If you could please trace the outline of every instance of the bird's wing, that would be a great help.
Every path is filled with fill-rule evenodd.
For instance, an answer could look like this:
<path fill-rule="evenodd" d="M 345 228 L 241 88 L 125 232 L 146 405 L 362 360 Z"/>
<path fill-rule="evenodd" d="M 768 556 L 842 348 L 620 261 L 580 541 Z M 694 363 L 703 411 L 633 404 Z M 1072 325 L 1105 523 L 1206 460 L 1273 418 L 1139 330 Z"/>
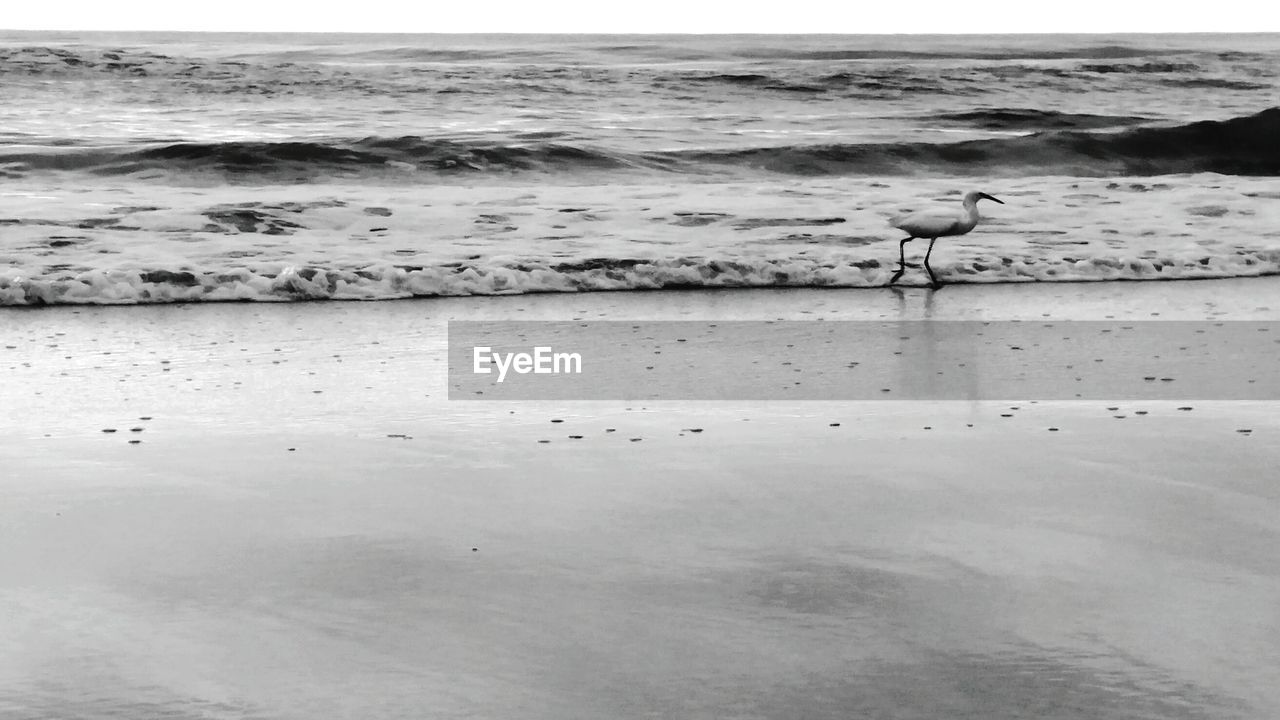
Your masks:
<path fill-rule="evenodd" d="M 950 234 L 955 228 L 960 219 L 958 212 L 948 210 L 928 210 L 892 218 L 891 226 L 901 229 L 918 237 L 932 237 Z"/>

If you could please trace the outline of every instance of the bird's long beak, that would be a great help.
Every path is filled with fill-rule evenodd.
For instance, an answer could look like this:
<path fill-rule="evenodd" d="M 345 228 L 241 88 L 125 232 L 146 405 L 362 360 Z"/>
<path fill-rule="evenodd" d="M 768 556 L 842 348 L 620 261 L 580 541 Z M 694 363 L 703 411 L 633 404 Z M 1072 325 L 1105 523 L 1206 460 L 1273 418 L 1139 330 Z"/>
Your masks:
<path fill-rule="evenodd" d="M 1002 201 L 995 197 L 985 193 L 980 193 L 979 198 L 987 199 L 995 202 L 1000 204 L 1004 204 Z"/>

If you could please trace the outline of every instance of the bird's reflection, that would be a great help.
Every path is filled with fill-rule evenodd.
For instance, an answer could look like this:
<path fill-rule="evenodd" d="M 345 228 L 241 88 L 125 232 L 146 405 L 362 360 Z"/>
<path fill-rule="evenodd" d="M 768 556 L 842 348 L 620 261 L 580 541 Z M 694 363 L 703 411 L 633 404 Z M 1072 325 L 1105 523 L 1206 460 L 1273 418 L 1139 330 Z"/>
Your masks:
<path fill-rule="evenodd" d="M 922 307 L 920 312 L 913 312 L 910 308 L 908 302 L 908 291 L 896 286 L 890 286 L 890 291 L 896 296 L 899 320 L 933 320 L 935 308 L 935 297 L 937 289 L 929 287 L 924 288 L 924 295 Z M 912 291 L 909 296 L 913 297 L 917 294 Z"/>

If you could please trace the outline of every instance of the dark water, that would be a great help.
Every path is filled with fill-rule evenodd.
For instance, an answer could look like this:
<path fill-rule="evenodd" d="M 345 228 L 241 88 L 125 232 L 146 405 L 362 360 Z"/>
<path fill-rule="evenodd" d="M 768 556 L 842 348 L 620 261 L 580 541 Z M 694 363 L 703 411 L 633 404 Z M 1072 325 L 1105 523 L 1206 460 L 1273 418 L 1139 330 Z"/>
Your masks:
<path fill-rule="evenodd" d="M 819 175 L 1004 174 L 1146 175 L 1193 172 L 1269 175 L 1280 172 L 1280 116 L 1266 110 L 1277 104 L 1280 35 L 862 37 L 858 36 L 371 36 L 11 33 L 0 36 L 0 77 L 7 100 L 0 112 L 0 172 L 16 177 L 53 170 L 119 175 L 152 171 L 210 171 L 256 182 L 309 180 L 320 176 L 376 174 L 381 168 L 411 166 L 429 183 L 482 173 L 658 172 L 694 175 Z"/>
<path fill-rule="evenodd" d="M 1107 134 L 1061 130 L 1020 137 L 943 143 L 915 142 L 791 145 L 705 150 L 630 151 L 576 144 L 554 132 L 530 132 L 498 140 L 436 139 L 414 136 L 298 141 L 246 141 L 159 143 L 140 149 L 131 146 L 77 149 L 13 148 L 1 156 L 13 174 L 43 170 L 87 171 L 103 176 L 148 171 L 219 171 L 238 177 L 304 179 L 310 174 L 343 175 L 377 172 L 389 166 L 411 165 L 433 177 L 492 171 L 535 171 L 564 173 L 642 169 L 691 174 L 766 172 L 797 175 L 893 175 L 919 173 L 970 175 L 998 173 L 1005 175 L 1155 175 L 1204 172 L 1269 176 L 1280 172 L 1280 108 L 1245 117 L 1175 126 L 1142 128 Z M 982 128 L 998 127 L 1120 125 L 1138 123 L 1138 119 L 1070 116 L 1049 112 L 1001 109 L 944 115 L 939 119 Z"/>

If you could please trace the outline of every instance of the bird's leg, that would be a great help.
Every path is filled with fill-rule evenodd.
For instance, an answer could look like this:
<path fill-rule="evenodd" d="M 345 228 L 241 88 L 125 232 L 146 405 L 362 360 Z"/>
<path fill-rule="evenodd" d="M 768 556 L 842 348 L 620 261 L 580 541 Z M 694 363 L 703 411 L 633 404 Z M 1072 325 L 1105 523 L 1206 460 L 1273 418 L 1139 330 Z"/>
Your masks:
<path fill-rule="evenodd" d="M 929 258 L 935 242 L 936 242 L 936 238 L 932 238 L 928 249 L 924 258 L 924 266 L 931 280 L 931 287 L 936 290 L 937 288 L 941 287 L 941 283 L 938 282 L 929 264 Z"/>
<path fill-rule="evenodd" d="M 903 239 L 900 243 L 900 261 L 898 269 L 889 282 L 888 285 L 892 286 L 900 279 L 904 272 L 906 267 L 905 258 L 905 244 L 915 238 L 914 236 Z"/>

